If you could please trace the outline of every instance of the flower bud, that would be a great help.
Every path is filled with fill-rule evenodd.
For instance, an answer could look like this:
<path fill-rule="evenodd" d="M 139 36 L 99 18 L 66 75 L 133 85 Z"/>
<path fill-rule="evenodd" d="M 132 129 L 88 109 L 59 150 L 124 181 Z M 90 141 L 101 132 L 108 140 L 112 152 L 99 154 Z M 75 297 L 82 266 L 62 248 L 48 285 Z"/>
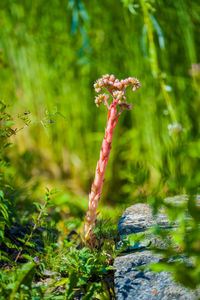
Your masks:
<path fill-rule="evenodd" d="M 123 85 L 120 81 L 118 84 L 117 82 L 117 87 L 118 89 L 122 89 L 123 87 Z"/>
<path fill-rule="evenodd" d="M 125 95 L 123 91 L 114 91 L 113 94 L 114 98 L 119 101 L 123 100 L 127 100 L 126 99 Z"/>
<path fill-rule="evenodd" d="M 106 74 L 101 77 L 104 79 L 109 79 L 110 77 L 110 75 L 108 74 Z"/>
<path fill-rule="evenodd" d="M 97 107 L 99 107 L 101 103 L 109 100 L 109 96 L 106 94 L 101 94 L 95 97 L 95 101 L 94 101 Z"/>
<path fill-rule="evenodd" d="M 115 80 L 115 76 L 114 75 L 110 75 L 110 81 L 114 82 Z"/>

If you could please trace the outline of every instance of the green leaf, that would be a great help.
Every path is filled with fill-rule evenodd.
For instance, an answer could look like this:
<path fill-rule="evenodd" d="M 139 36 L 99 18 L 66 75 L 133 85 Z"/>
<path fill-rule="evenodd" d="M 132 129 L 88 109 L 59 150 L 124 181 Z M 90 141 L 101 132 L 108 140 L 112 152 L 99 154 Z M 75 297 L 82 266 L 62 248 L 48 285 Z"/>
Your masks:
<path fill-rule="evenodd" d="M 82 297 L 82 300 L 89 300 L 94 298 L 97 292 L 101 287 L 101 283 L 93 282 L 95 283 L 91 283 L 88 289 L 86 294 Z"/>
<path fill-rule="evenodd" d="M 78 6 L 79 8 L 79 13 L 81 17 L 84 22 L 88 22 L 89 20 L 89 18 L 87 12 L 83 3 L 81 2 L 80 1 Z"/>
<path fill-rule="evenodd" d="M 158 41 L 161 49 L 163 50 L 165 47 L 164 36 L 161 28 L 153 15 L 154 14 L 150 14 L 150 18 L 153 24 L 155 29 L 158 36 Z"/>
<path fill-rule="evenodd" d="M 7 121 L 6 123 L 6 127 L 9 127 L 15 124 L 15 122 L 13 121 Z"/>
<path fill-rule="evenodd" d="M 18 236 L 17 240 L 24 244 L 25 243 L 25 239 L 19 238 Z"/>
<path fill-rule="evenodd" d="M 171 272 L 175 271 L 175 266 L 174 264 L 162 263 L 156 263 L 154 264 L 149 264 L 148 266 L 150 270 L 157 272 L 167 271 Z"/>
<path fill-rule="evenodd" d="M 79 20 L 78 9 L 75 7 L 74 6 L 72 13 L 72 18 L 71 31 L 71 35 L 74 35 L 77 30 L 78 26 L 78 18 Z"/>
<path fill-rule="evenodd" d="M 17 292 L 19 291 L 21 284 L 23 284 L 27 286 L 31 289 L 31 288 L 33 277 L 35 273 L 35 266 L 36 266 L 34 262 L 30 262 L 26 264 L 21 268 L 22 269 L 17 270 L 17 279 L 14 283 L 14 285 L 12 291 L 10 295 L 9 300 L 13 300 L 14 299 Z"/>
<path fill-rule="evenodd" d="M 41 204 L 37 202 L 33 202 L 33 203 L 39 211 L 43 209 L 42 208 Z"/>
<path fill-rule="evenodd" d="M 8 221 L 9 217 L 8 213 L 8 209 L 6 205 L 4 203 L 0 203 L 0 212 L 3 216 L 5 219 L 6 220 Z"/>
<path fill-rule="evenodd" d="M 21 257 L 22 258 L 24 258 L 32 262 L 34 262 L 33 258 L 30 256 L 26 254 L 22 254 Z"/>
<path fill-rule="evenodd" d="M 19 250 L 19 247 L 11 242 L 8 238 L 5 237 L 4 240 L 4 242 L 8 248 L 14 248 Z"/>
<path fill-rule="evenodd" d="M 39 264 L 42 271 L 46 270 L 45 269 L 45 264 L 43 262 L 39 262 L 41 263 Z"/>
<path fill-rule="evenodd" d="M 8 261 L 9 262 L 14 263 L 14 260 L 9 256 L 8 255 L 6 252 L 2 251 L 0 253 L 0 260 Z"/>
<path fill-rule="evenodd" d="M 0 192 L 0 198 L 4 199 L 4 193 L 1 189 Z"/>
<path fill-rule="evenodd" d="M 12 143 L 7 143 L 3 145 L 3 148 L 6 148 L 12 145 Z"/>
<path fill-rule="evenodd" d="M 73 289 L 77 286 L 79 278 L 79 275 L 77 273 L 74 272 L 70 273 L 69 278 L 69 282 L 66 283 L 66 295 L 65 293 L 66 299 L 71 300 L 73 300 L 75 292 Z"/>
<path fill-rule="evenodd" d="M 57 287 L 61 286 L 65 284 L 69 281 L 69 278 L 61 278 L 60 280 L 55 283 L 56 288 Z"/>

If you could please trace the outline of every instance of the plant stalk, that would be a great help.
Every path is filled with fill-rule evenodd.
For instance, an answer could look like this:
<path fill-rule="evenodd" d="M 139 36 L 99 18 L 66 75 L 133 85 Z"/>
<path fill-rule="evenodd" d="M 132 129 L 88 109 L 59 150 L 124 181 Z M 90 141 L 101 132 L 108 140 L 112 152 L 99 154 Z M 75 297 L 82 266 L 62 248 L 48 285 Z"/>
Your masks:
<path fill-rule="evenodd" d="M 100 157 L 98 162 L 97 163 L 97 164 L 94 181 L 92 184 L 91 191 L 89 195 L 89 203 L 88 210 L 86 215 L 85 224 L 85 240 L 88 240 L 90 236 L 91 231 L 92 232 L 95 225 L 95 221 L 98 214 L 96 213 L 98 204 L 101 194 L 104 180 L 104 176 L 106 168 L 109 158 L 111 147 L 113 136 L 113 132 L 115 127 L 116 127 L 118 119 L 117 112 L 116 103 L 112 103 L 110 106 L 108 113 L 107 121 L 107 125 L 105 130 L 105 134 L 100 152 Z"/>

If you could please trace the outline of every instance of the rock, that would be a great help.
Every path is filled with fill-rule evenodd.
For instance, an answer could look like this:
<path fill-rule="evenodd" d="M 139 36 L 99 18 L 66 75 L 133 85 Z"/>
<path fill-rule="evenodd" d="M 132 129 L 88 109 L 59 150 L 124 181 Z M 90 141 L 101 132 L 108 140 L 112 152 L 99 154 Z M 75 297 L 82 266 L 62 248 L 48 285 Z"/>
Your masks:
<path fill-rule="evenodd" d="M 114 277 L 116 297 L 117 300 L 148 300 L 152 299 L 161 300 L 199 300 L 200 289 L 193 291 L 186 288 L 173 281 L 170 273 L 166 272 L 155 273 L 146 269 L 143 271 L 139 270 L 138 267 L 157 262 L 161 259 L 161 255 L 155 254 L 148 248 L 149 242 L 156 246 L 166 247 L 157 238 L 147 234 L 142 242 L 138 242 L 132 249 L 135 252 L 130 254 L 121 256 L 116 258 L 114 263 L 115 273 Z M 148 204 L 140 203 L 142 204 L 136 204 L 128 208 L 127 208 L 119 222 L 118 229 L 121 239 L 122 239 L 127 235 L 131 233 L 141 233 L 156 224 L 163 228 L 171 228 L 177 225 L 175 224 L 169 224 L 168 220 L 164 212 L 161 211 L 154 217 Z M 176 204 L 183 203 L 176 197 L 175 202 Z M 200 202 L 198 198 L 196 202 Z M 168 199 L 167 201 L 172 201 Z"/>
<path fill-rule="evenodd" d="M 118 257 L 115 260 L 114 266 L 116 271 L 114 276 L 115 284 L 115 292 L 117 300 L 149 300 L 153 299 L 160 300 L 198 300 L 199 293 L 191 291 L 181 286 L 173 281 L 169 273 L 166 272 L 156 273 L 149 271 L 142 271 L 137 269 L 137 267 L 146 265 L 148 263 L 154 263 L 158 262 L 161 256 L 153 254 L 149 250 L 141 252 L 137 252 L 133 254 L 129 254 L 124 256 Z"/>
<path fill-rule="evenodd" d="M 165 204 L 171 204 L 177 206 L 187 205 L 187 202 L 189 198 L 188 195 L 184 194 L 186 195 L 179 195 L 172 197 L 165 198 L 164 201 Z M 199 208 L 200 204 L 200 195 L 196 195 L 195 197 L 196 199 L 196 203 Z"/>
<path fill-rule="evenodd" d="M 159 226 L 167 228 L 169 225 L 168 220 L 165 213 L 160 212 L 155 219 L 154 217 L 153 217 L 151 209 L 148 204 L 140 203 L 142 204 L 136 204 L 126 209 L 122 217 L 119 222 L 118 227 L 118 231 L 121 237 L 122 236 L 131 233 L 138 233 L 146 230 L 154 225 L 158 224 Z"/>
<path fill-rule="evenodd" d="M 45 269 L 43 272 L 42 270 L 42 274 L 46 277 L 52 277 L 56 275 L 58 273 Z"/>

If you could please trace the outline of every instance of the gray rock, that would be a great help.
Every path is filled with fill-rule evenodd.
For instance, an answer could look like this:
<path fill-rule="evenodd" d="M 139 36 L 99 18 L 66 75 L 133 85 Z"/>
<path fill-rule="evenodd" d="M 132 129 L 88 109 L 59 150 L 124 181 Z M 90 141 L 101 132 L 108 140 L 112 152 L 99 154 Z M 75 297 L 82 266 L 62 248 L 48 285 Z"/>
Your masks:
<path fill-rule="evenodd" d="M 46 269 L 41 273 L 46 277 L 52 277 L 56 275 L 56 272 L 54 272 Z"/>
<path fill-rule="evenodd" d="M 154 263 L 158 262 L 161 256 L 153 254 L 147 250 L 148 251 L 139 252 L 115 258 L 114 266 L 116 271 L 114 281 L 115 279 L 115 291 L 117 300 L 149 300 L 153 299 L 160 300 L 178 300 L 176 299 L 185 300 L 198 300 L 198 291 L 194 292 L 187 289 L 181 286 L 173 281 L 170 274 L 166 272 L 156 273 L 149 271 L 144 271 L 138 270 L 138 267 L 144 266 L 148 263 Z"/>
<path fill-rule="evenodd" d="M 118 231 L 121 236 L 131 233 L 138 233 L 144 231 L 152 226 L 157 224 L 160 226 L 165 228 L 169 227 L 168 218 L 167 220 L 166 214 L 161 212 L 155 217 L 153 217 L 151 209 L 148 204 L 140 203 L 141 204 L 136 204 L 126 209 L 122 217 L 119 222 L 118 227 Z"/>
<path fill-rule="evenodd" d="M 117 300 L 148 300 L 152 299 L 163 300 L 198 300 L 200 295 L 200 289 L 193 291 L 183 287 L 175 282 L 173 280 L 170 273 L 166 272 L 155 273 L 146 269 L 143 271 L 137 268 L 151 263 L 155 263 L 159 261 L 161 257 L 160 255 L 152 253 L 148 247 L 150 241 L 153 245 L 165 247 L 157 238 L 147 234 L 144 240 L 133 247 L 134 253 L 117 257 L 114 263 L 115 273 L 114 277 L 116 297 Z M 152 214 L 151 208 L 146 204 L 140 203 L 127 208 L 119 222 L 118 229 L 121 239 L 122 239 L 127 235 L 131 233 L 141 233 L 153 226 L 157 224 L 164 228 L 174 227 L 177 224 L 169 224 L 168 220 L 164 212 L 160 211 L 155 217 Z M 174 199 L 174 201 L 178 206 L 181 201 L 182 197 Z M 168 199 L 167 201 L 172 201 Z"/>
<path fill-rule="evenodd" d="M 179 195 L 171 197 L 165 198 L 164 201 L 165 204 L 171 204 L 177 206 L 182 206 L 187 205 L 187 202 L 189 198 L 188 195 L 184 194 L 183 195 Z M 200 204 L 200 195 L 196 195 L 195 197 L 196 199 L 196 203 L 199 208 Z"/>

